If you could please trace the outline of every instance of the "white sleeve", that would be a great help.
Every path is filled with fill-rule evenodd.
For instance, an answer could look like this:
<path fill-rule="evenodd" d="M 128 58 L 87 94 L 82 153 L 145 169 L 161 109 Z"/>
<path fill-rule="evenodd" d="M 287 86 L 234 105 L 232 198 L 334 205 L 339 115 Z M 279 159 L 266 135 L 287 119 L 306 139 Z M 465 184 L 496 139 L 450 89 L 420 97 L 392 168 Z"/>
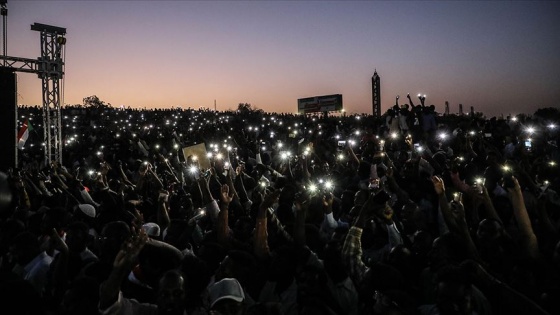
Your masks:
<path fill-rule="evenodd" d="M 219 207 L 216 200 L 212 200 L 212 201 L 204 206 L 207 216 L 208 214 L 214 223 L 215 219 L 216 220 L 220 211 Z"/>
<path fill-rule="evenodd" d="M 396 226 L 394 222 L 390 225 L 387 225 L 389 244 L 391 248 L 403 243 L 403 241 L 401 235 Z"/>
<path fill-rule="evenodd" d="M 332 211 L 331 213 L 327 214 L 324 215 L 324 219 L 321 225 L 320 230 L 323 234 L 324 233 L 330 237 L 330 236 L 333 232 L 338 226 L 338 223 L 334 218 Z"/>
<path fill-rule="evenodd" d="M 99 309 L 99 314 L 102 315 L 157 315 L 158 313 L 157 305 L 140 303 L 137 300 L 124 298 L 120 290 L 117 300 L 110 306 L 104 310 Z"/>

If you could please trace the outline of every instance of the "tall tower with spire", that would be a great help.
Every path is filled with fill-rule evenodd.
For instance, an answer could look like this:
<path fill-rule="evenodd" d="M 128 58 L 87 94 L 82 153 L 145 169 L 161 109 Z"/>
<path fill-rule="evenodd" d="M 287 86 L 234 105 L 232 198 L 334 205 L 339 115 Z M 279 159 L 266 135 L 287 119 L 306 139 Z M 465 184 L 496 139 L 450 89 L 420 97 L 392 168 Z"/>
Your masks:
<path fill-rule="evenodd" d="M 380 77 L 377 73 L 376 69 L 375 68 L 374 74 L 372 78 L 372 113 L 374 117 L 381 117 L 381 107 L 380 86 Z"/>

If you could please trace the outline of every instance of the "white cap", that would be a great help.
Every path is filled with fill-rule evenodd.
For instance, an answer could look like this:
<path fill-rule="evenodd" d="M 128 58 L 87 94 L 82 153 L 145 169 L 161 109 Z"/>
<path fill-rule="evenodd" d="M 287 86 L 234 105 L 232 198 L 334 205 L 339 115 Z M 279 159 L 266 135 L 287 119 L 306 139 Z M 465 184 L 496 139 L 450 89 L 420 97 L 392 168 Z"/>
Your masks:
<path fill-rule="evenodd" d="M 147 222 L 149 223 L 146 223 L 142 226 L 148 236 L 155 237 L 159 237 L 160 235 L 160 228 L 158 224 L 151 222 Z"/>
<path fill-rule="evenodd" d="M 92 205 L 88 204 L 80 204 L 79 206 L 78 204 L 78 209 L 82 212 L 87 216 L 93 218 L 95 218 L 96 214 L 96 210 L 95 209 Z"/>
<path fill-rule="evenodd" d="M 215 304 L 220 301 L 225 299 L 229 299 L 233 300 L 237 302 L 242 302 L 245 298 L 243 290 L 239 282 L 234 278 L 225 278 L 215 283 L 209 288 L 210 308 L 214 307 Z"/>

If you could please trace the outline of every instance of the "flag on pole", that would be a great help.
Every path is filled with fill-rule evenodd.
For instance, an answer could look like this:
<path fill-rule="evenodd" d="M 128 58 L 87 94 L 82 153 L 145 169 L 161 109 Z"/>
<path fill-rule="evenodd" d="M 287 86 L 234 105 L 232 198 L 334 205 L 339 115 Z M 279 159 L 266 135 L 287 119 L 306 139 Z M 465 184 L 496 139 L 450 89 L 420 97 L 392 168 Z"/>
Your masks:
<path fill-rule="evenodd" d="M 28 119 L 26 119 L 21 129 L 19 130 L 18 135 L 18 148 L 23 151 L 23 148 L 29 136 L 30 131 L 34 130 L 31 124 Z"/>

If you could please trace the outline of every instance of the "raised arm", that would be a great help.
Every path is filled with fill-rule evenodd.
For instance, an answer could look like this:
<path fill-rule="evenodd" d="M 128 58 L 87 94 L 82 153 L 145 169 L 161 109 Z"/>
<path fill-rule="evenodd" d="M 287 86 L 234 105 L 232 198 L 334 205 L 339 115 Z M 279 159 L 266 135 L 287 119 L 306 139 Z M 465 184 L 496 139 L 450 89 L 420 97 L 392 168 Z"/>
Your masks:
<path fill-rule="evenodd" d="M 170 224 L 170 219 L 169 217 L 167 203 L 168 205 L 168 194 L 165 190 L 165 192 L 160 192 L 160 194 L 158 198 L 157 222 L 163 232 Z"/>
<path fill-rule="evenodd" d="M 277 190 L 266 196 L 260 204 L 257 216 L 255 232 L 255 241 L 254 252 L 256 257 L 263 260 L 269 258 L 270 254 L 270 250 L 268 246 L 268 239 L 267 220 L 268 208 L 272 206 L 279 196 L 280 192 L 281 191 Z"/>
<path fill-rule="evenodd" d="M 338 224 L 333 215 L 333 207 L 334 197 L 332 193 L 329 193 L 324 195 L 322 199 L 324 214 L 324 219 L 322 225 L 321 223 L 320 231 L 329 237 L 329 240 L 331 235 L 338 226 Z"/>
<path fill-rule="evenodd" d="M 503 314 L 522 314 L 549 315 L 546 311 L 536 303 L 524 295 L 499 280 L 484 269 L 479 263 L 467 259 L 462 265 L 470 271 L 470 275 L 476 285 L 488 299 L 496 303 L 495 308 L 499 310 Z"/>
<path fill-rule="evenodd" d="M 475 199 L 477 196 L 481 196 L 481 202 L 484 207 L 485 211 L 485 217 L 487 218 L 494 219 L 503 224 L 503 223 L 496 210 L 489 195 L 487 188 L 483 185 L 481 185 L 483 194 L 482 195 L 478 194 L 475 195 Z"/>
<path fill-rule="evenodd" d="M 349 271 L 350 278 L 353 280 L 354 284 L 360 283 L 364 276 L 368 268 L 367 267 L 362 260 L 361 236 L 366 223 L 372 216 L 373 202 L 373 194 L 369 198 L 363 206 L 353 225 L 350 229 L 345 240 L 342 251 L 342 257 Z"/>
<path fill-rule="evenodd" d="M 349 144 L 346 144 L 346 150 L 351 161 L 357 164 L 357 166 L 360 162 L 360 161 L 356 155 L 352 148 Z"/>
<path fill-rule="evenodd" d="M 514 188 L 508 188 L 510 199 L 512 203 L 515 217 L 521 234 L 522 245 L 523 249 L 528 256 L 532 258 L 537 258 L 539 255 L 538 244 L 536 236 L 532 228 L 529 216 L 526 209 L 520 185 L 515 177 L 512 177 L 514 184 Z"/>
<path fill-rule="evenodd" d="M 415 106 L 413 101 L 411 97 L 410 98 L 410 94 L 407 94 L 407 97 L 409 101 L 411 106 L 414 107 Z"/>
<path fill-rule="evenodd" d="M 387 178 L 387 182 L 389 189 L 397 195 L 398 201 L 404 203 L 408 201 L 409 199 L 408 193 L 402 189 L 401 189 L 396 180 L 394 177 L 394 168 L 391 166 L 389 166 L 386 173 Z"/>
<path fill-rule="evenodd" d="M 218 220 L 216 225 L 217 231 L 217 238 L 219 243 L 227 247 L 229 246 L 229 228 L 228 224 L 229 218 L 229 206 L 232 201 L 234 196 L 230 189 L 230 186 L 226 184 L 227 185 L 222 185 L 220 193 L 220 211 L 218 216 Z"/>
<path fill-rule="evenodd" d="M 464 207 L 462 201 L 462 195 L 458 202 L 453 202 L 454 207 L 453 211 L 450 207 L 445 194 L 445 187 L 442 179 L 433 175 L 432 180 L 436 193 L 438 196 L 439 204 L 444 220 L 451 232 L 457 235 L 464 241 L 468 251 L 469 256 L 473 259 L 479 261 L 480 259 L 475 245 L 469 233 L 468 226 L 466 222 Z"/>
<path fill-rule="evenodd" d="M 147 241 L 148 238 L 144 230 L 140 228 L 137 232 L 133 229 L 133 236 L 123 244 L 123 246 L 117 255 L 113 263 L 113 268 L 109 276 L 100 286 L 99 306 L 100 310 L 105 310 L 117 302 L 120 290 L 121 283 L 137 261 L 137 258 L 141 250 Z"/>
<path fill-rule="evenodd" d="M 306 217 L 308 206 L 308 201 L 306 197 L 302 197 L 295 200 L 294 204 L 296 209 L 294 227 L 294 243 L 298 246 L 303 247 L 306 245 L 305 224 Z"/>

